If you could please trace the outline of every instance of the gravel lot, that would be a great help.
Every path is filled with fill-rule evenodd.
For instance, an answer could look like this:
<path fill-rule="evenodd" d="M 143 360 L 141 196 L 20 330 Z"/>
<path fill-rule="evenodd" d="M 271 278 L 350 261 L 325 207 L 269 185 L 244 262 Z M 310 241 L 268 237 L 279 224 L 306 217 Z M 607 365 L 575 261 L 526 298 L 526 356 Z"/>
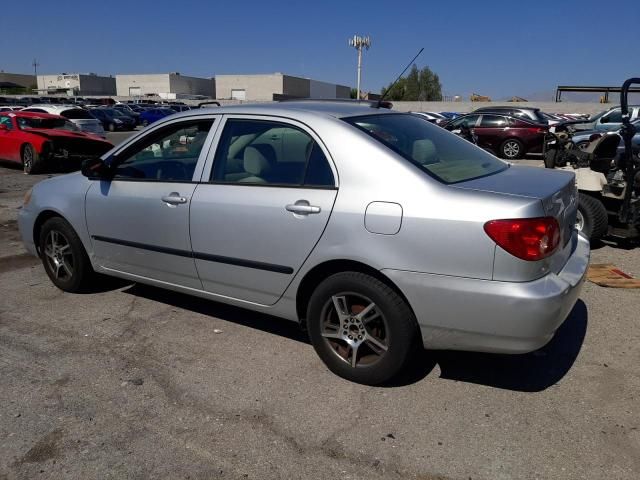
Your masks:
<path fill-rule="evenodd" d="M 53 287 L 36 259 L 24 255 L 14 220 L 26 188 L 47 175 L 29 177 L 5 165 L 0 167 L 0 289 L 0 480 L 17 479 L 161 478 L 182 479 L 242 478 L 485 479 L 640 479 L 640 290 L 613 290 L 586 283 L 581 299 L 552 342 L 537 353 L 515 356 L 443 352 L 425 353 L 398 383 L 384 388 L 363 387 L 339 379 L 324 368 L 304 335 L 295 325 L 270 317 L 144 286 L 113 282 L 102 291 L 84 295 L 65 294 Z M 640 251 L 605 245 L 593 251 L 594 263 L 613 262 L 627 272 L 640 277 Z"/>

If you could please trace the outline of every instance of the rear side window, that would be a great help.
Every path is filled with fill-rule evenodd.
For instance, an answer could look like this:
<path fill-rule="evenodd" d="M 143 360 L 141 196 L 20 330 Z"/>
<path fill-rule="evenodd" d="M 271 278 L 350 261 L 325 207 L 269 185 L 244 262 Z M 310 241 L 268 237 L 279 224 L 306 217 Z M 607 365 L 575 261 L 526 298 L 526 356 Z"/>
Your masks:
<path fill-rule="evenodd" d="M 461 182 L 490 175 L 508 169 L 507 164 L 469 142 L 439 127 L 419 119 L 409 114 L 380 114 L 346 118 L 345 121 L 364 131 L 380 143 L 403 157 L 437 180 L 447 184 Z"/>
<path fill-rule="evenodd" d="M 480 123 L 480 127 L 491 128 L 495 128 L 506 127 L 508 124 L 506 117 L 495 115 L 483 115 Z"/>
<path fill-rule="evenodd" d="M 212 180 L 221 183 L 292 186 L 334 187 L 334 177 L 326 157 L 320 147 L 311 136 L 299 128 L 284 123 L 258 120 L 231 119 L 226 122 L 215 156 Z"/>
<path fill-rule="evenodd" d="M 0 116 L 0 123 L 1 125 L 5 125 L 8 130 L 12 130 L 13 129 L 13 125 L 10 117 L 6 116 Z"/>

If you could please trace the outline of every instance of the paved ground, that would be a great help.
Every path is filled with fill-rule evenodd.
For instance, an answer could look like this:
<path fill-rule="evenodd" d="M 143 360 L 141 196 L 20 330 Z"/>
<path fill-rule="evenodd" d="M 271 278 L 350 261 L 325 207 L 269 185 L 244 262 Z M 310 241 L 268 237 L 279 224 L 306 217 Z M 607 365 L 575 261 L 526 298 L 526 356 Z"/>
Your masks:
<path fill-rule="evenodd" d="M 325 370 L 303 334 L 292 323 L 144 286 L 113 283 L 102 291 L 86 295 L 64 294 L 52 286 L 36 260 L 23 255 L 15 227 L 16 210 L 27 187 L 45 176 L 27 177 L 18 170 L 0 167 L 0 323 L 0 479 L 176 478 L 189 479 L 234 478 L 492 479 L 640 479 L 640 291 L 604 289 L 588 283 L 578 304 L 553 341 L 541 351 L 519 357 L 437 352 L 424 355 L 404 378 L 385 388 L 362 387 L 342 380 Z M 640 251 L 605 246 L 593 251 L 594 262 L 612 262 L 640 277 Z"/>

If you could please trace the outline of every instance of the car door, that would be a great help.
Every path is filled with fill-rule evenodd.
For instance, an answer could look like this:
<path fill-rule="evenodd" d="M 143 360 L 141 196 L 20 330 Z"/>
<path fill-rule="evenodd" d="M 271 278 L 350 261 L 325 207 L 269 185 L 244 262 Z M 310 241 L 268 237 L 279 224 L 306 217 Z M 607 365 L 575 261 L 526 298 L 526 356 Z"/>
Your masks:
<path fill-rule="evenodd" d="M 94 181 L 86 196 L 86 217 L 96 262 L 107 269 L 192 288 L 202 289 L 191 253 L 189 230 L 189 210 L 196 185 L 195 179 L 199 179 L 215 122 L 215 116 L 178 120 L 153 129 L 108 160 L 115 174 L 111 180 Z"/>
<path fill-rule="evenodd" d="M 329 219 L 337 192 L 336 175 L 328 153 L 317 136 L 305 126 L 292 120 L 245 116 L 225 116 L 225 122 L 218 132 L 218 140 L 212 167 L 205 170 L 205 176 L 196 189 L 192 200 L 190 225 L 193 254 L 204 289 L 215 294 L 264 305 L 274 304 L 281 296 L 320 238 Z"/>
<path fill-rule="evenodd" d="M 497 152 L 504 138 L 506 139 L 505 132 L 509 127 L 509 123 L 507 117 L 491 114 L 483 114 L 478 124 L 474 129 L 476 135 L 478 139 L 478 145 L 482 147 L 490 149 L 495 152 Z"/>
<path fill-rule="evenodd" d="M 20 154 L 20 145 L 21 147 L 20 133 L 14 120 L 15 117 L 11 114 L 0 114 L 0 125 L 4 125 L 0 130 L 0 159 L 14 161 L 21 161 Z"/>
<path fill-rule="evenodd" d="M 605 114 L 597 120 L 595 125 L 595 129 L 601 131 L 614 131 L 620 128 L 622 124 L 622 113 L 620 108 L 616 108 Z"/>

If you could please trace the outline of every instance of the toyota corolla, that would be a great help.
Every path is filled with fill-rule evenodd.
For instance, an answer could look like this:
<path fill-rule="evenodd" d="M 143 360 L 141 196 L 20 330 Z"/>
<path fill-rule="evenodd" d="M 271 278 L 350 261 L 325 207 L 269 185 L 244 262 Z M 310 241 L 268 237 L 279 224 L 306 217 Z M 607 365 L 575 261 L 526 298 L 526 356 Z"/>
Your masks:
<path fill-rule="evenodd" d="M 305 325 L 316 352 L 332 371 L 357 383 L 376 384 L 388 381 L 409 362 L 416 347 L 508 353 L 530 352 L 545 345 L 573 308 L 581 289 L 590 256 L 589 242 L 575 231 L 576 189 L 573 173 L 510 165 L 450 133 L 419 118 L 366 103 L 299 101 L 193 110 L 162 119 L 98 159 L 86 160 L 82 172 L 45 180 L 28 193 L 18 219 L 26 249 L 40 257 L 51 281 L 63 291 L 76 292 L 88 287 L 98 274 L 106 274 L 272 314 Z"/>

